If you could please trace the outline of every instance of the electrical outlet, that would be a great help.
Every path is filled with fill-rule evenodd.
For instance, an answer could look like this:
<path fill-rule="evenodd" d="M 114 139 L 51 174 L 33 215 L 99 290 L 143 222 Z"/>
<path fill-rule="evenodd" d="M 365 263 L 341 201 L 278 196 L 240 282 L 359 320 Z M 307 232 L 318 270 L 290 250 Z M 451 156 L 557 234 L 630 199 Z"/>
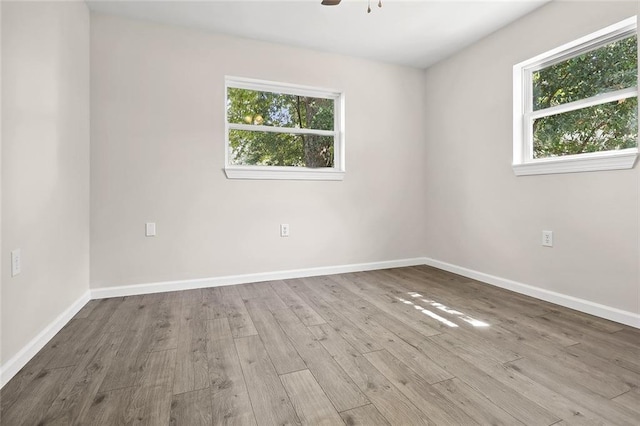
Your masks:
<path fill-rule="evenodd" d="M 145 235 L 148 237 L 156 236 L 156 224 L 154 223 L 146 223 L 145 226 Z"/>
<path fill-rule="evenodd" d="M 542 246 L 549 247 L 553 247 L 553 232 L 551 231 L 544 231 L 543 229 L 542 234 Z"/>
<path fill-rule="evenodd" d="M 11 276 L 13 277 L 21 273 L 21 251 L 20 249 L 16 249 L 11 251 Z"/>
<path fill-rule="evenodd" d="M 289 224 L 281 224 L 280 227 L 280 236 L 283 237 L 288 237 L 289 235 Z"/>

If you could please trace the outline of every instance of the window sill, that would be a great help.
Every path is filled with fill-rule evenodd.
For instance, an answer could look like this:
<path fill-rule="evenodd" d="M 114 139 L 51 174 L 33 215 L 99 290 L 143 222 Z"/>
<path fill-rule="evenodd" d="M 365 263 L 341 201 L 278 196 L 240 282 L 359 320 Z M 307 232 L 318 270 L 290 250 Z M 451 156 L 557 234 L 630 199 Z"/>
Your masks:
<path fill-rule="evenodd" d="M 346 172 L 335 169 L 320 169 L 296 167 L 263 167 L 241 166 L 227 167 L 224 170 L 228 179 L 242 179 L 265 180 L 312 180 L 335 181 L 342 181 Z"/>
<path fill-rule="evenodd" d="M 638 148 L 632 148 L 613 152 L 586 154 L 556 158 L 544 159 L 536 160 L 529 162 L 517 164 L 513 164 L 513 169 L 516 176 L 569 173 L 629 169 L 633 168 L 638 154 Z"/>

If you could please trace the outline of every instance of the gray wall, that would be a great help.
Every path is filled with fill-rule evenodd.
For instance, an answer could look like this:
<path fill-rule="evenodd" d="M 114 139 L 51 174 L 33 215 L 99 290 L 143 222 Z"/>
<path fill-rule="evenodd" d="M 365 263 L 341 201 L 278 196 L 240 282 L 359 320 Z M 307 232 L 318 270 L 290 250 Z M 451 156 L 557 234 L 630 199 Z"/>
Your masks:
<path fill-rule="evenodd" d="M 92 288 L 389 260 L 410 258 L 422 255 L 424 218 L 423 163 L 425 152 L 423 129 L 423 73 L 419 70 L 167 26 L 158 25 L 93 14 L 92 18 L 91 63 L 92 120 L 91 181 L 91 284 Z M 343 182 L 227 180 L 224 173 L 224 75 L 271 80 L 344 90 L 346 95 L 346 176 Z M 157 238 L 144 237 L 144 222 L 157 222 Z M 279 223 L 290 223 L 290 238 L 279 238 Z"/>
<path fill-rule="evenodd" d="M 89 12 L 84 2 L 2 2 L 2 257 L 4 264 L 2 271 L 1 302 L 2 345 L 0 358 L 3 365 L 39 333 L 88 291 L 89 272 Z M 10 251 L 16 248 L 22 249 L 22 274 L 12 278 L 9 266 Z"/>
<path fill-rule="evenodd" d="M 512 170 L 512 65 L 638 13 L 638 2 L 552 2 L 426 71 L 426 210 L 426 244 L 424 253 L 430 258 L 634 313 L 640 312 L 639 245 L 639 166 L 631 170 L 538 176 L 516 177 Z M 554 248 L 541 247 L 542 229 L 554 231 Z"/>

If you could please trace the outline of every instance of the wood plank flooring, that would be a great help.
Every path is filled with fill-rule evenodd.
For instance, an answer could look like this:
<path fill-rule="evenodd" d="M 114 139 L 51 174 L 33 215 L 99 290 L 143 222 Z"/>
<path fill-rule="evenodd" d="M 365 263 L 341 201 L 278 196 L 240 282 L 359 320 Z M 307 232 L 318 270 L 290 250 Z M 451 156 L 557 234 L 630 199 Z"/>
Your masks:
<path fill-rule="evenodd" d="M 0 392 L 0 425 L 284 425 L 288 424 L 365 425 L 640 425 L 640 331 L 425 266 L 403 268 L 90 301 Z"/>

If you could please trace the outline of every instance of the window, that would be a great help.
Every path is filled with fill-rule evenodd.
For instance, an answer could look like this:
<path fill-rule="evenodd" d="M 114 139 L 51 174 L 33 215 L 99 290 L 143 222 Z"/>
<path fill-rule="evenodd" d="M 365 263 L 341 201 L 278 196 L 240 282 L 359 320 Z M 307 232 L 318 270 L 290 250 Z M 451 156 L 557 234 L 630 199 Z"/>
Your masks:
<path fill-rule="evenodd" d="M 523 175 L 621 169 L 633 168 L 638 150 L 638 64 L 637 19 L 633 17 L 514 66 L 514 150 L 513 167 L 516 175 Z"/>
<path fill-rule="evenodd" d="M 341 92 L 288 84 L 226 77 L 226 141 L 225 172 L 228 178 L 249 179 L 281 179 L 342 180 L 344 175 L 344 96 Z"/>

